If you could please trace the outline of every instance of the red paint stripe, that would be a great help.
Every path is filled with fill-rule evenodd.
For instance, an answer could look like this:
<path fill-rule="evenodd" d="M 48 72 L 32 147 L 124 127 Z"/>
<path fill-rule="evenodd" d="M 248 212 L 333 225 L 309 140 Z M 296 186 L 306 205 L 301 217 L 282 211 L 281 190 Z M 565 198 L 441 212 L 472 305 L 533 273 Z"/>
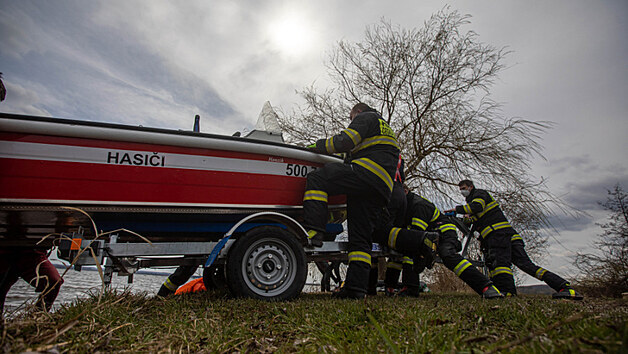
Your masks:
<path fill-rule="evenodd" d="M 19 199 L 79 200 L 98 201 L 182 203 L 283 205 L 301 205 L 306 179 L 297 177 L 227 172 L 130 166 L 92 164 L 50 161 L 7 159 L 0 159 L 0 198 Z M 336 198 L 332 203 L 344 203 L 344 198 Z"/>

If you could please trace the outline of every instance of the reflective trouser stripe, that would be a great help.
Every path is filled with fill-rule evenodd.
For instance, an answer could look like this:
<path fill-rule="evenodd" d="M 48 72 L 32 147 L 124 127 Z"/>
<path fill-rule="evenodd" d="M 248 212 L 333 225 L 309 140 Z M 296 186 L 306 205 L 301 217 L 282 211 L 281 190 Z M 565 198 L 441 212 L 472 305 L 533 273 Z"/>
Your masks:
<path fill-rule="evenodd" d="M 508 274 L 512 276 L 513 274 L 511 268 L 507 267 L 496 267 L 495 269 L 490 272 L 490 276 L 493 277 L 494 277 L 501 274 Z"/>
<path fill-rule="evenodd" d="M 464 259 L 463 260 L 458 263 L 458 264 L 454 269 L 455 274 L 459 277 L 460 277 L 463 272 L 469 267 L 472 265 L 468 260 Z"/>
<path fill-rule="evenodd" d="M 172 291 L 176 291 L 178 287 L 175 284 L 174 285 L 168 277 L 165 282 L 163 284 L 165 287 Z"/>
<path fill-rule="evenodd" d="M 535 276 L 537 279 L 542 280 L 542 279 L 544 275 L 547 271 L 547 270 L 541 267 L 538 267 L 540 268 L 536 271 Z"/>
<path fill-rule="evenodd" d="M 348 257 L 349 264 L 351 262 L 353 262 L 358 261 L 367 263 L 370 267 L 371 263 L 371 255 L 365 252 L 357 251 L 352 251 L 354 252 L 349 252 Z"/>
<path fill-rule="evenodd" d="M 394 261 L 389 261 L 387 264 L 387 268 L 397 269 L 398 270 L 402 270 L 402 264 Z"/>
<path fill-rule="evenodd" d="M 511 238 L 511 242 L 517 240 L 523 240 L 521 236 L 518 234 L 514 234 Z"/>
<path fill-rule="evenodd" d="M 480 233 L 482 238 L 484 238 L 490 234 L 492 231 L 513 227 L 508 223 L 510 222 L 504 221 L 506 222 L 502 222 L 491 225 L 484 228 Z"/>
<path fill-rule="evenodd" d="M 452 231 L 456 231 L 458 229 L 452 224 L 442 224 L 444 225 L 440 225 L 439 228 L 440 232 Z"/>
<path fill-rule="evenodd" d="M 401 229 L 399 228 L 392 228 L 390 232 L 389 233 L 388 242 L 388 246 L 394 249 L 395 249 L 397 237 Z"/>
<path fill-rule="evenodd" d="M 402 259 L 402 263 L 405 264 L 413 265 L 414 263 L 413 264 L 413 259 L 409 257 L 405 256 Z"/>
<path fill-rule="evenodd" d="M 328 196 L 327 192 L 319 190 L 307 190 L 304 195 L 303 201 L 311 200 L 320 201 L 327 203 L 328 201 Z"/>

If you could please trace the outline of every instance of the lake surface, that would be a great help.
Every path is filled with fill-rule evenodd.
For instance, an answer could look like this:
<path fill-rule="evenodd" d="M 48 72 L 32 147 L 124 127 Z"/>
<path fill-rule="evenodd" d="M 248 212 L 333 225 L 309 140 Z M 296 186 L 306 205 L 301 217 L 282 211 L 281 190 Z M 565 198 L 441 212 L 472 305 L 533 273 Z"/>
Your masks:
<path fill-rule="evenodd" d="M 79 298 L 89 297 L 89 293 L 99 293 L 102 284 L 98 271 L 85 270 L 80 272 L 70 269 L 64 277 L 64 283 L 56 300 L 54 305 L 54 309 L 58 309 L 61 304 L 70 303 Z M 131 285 L 127 283 L 127 277 L 120 277 L 114 274 L 111 284 L 113 288 L 121 291 L 128 287 L 133 293 L 146 292 L 155 294 L 168 275 L 154 274 L 135 274 Z M 33 287 L 21 279 L 10 289 L 5 304 L 5 313 L 15 310 L 23 306 L 26 302 L 33 302 L 37 297 Z M 63 274 L 63 269 L 58 269 L 59 273 Z"/>
<path fill-rule="evenodd" d="M 59 308 L 61 304 L 69 304 L 79 298 L 83 298 L 88 297 L 90 293 L 97 293 L 101 290 L 102 283 L 98 272 L 91 270 L 84 270 L 80 272 L 70 269 L 64 277 L 64 283 L 54 304 L 53 311 Z M 146 293 L 150 295 L 155 295 L 167 277 L 175 269 L 164 269 L 160 273 L 142 273 L 134 275 L 132 284 L 128 284 L 128 278 L 119 276 L 114 273 L 111 284 L 112 288 L 121 291 L 128 289 L 133 293 Z M 24 281 L 20 279 L 11 289 L 8 294 L 6 299 L 4 312 L 6 316 L 10 317 L 11 313 L 22 310 L 25 304 L 34 302 L 37 298 L 34 288 Z M 302 291 L 306 292 L 318 291 L 320 288 L 320 274 L 310 263 L 310 268 L 306 285 Z M 63 274 L 64 269 L 58 268 L 59 273 Z M 202 274 L 199 269 L 196 275 L 200 276 Z"/>

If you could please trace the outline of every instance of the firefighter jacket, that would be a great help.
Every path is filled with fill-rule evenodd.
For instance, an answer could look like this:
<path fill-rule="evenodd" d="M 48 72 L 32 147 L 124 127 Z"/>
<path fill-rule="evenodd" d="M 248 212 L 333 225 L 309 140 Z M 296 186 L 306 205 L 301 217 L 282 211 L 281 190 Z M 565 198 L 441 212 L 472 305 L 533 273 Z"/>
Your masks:
<path fill-rule="evenodd" d="M 406 224 L 409 228 L 427 231 L 438 231 L 442 232 L 451 231 L 456 231 L 456 227 L 446 218 L 432 202 L 423 197 L 411 192 L 406 195 L 407 202 L 406 213 Z"/>
<path fill-rule="evenodd" d="M 502 229 L 515 232 L 497 203 L 491 195 L 485 190 L 473 188 L 470 194 L 466 198 L 467 204 L 456 206 L 456 213 L 469 215 L 473 224 L 473 230 L 480 232 L 481 239 L 485 238 L 493 231 Z"/>
<path fill-rule="evenodd" d="M 366 111 L 356 115 L 349 126 L 338 134 L 326 139 L 319 139 L 312 150 L 316 152 L 329 154 L 340 153 L 347 153 L 346 162 L 351 164 L 358 177 L 366 182 L 388 201 L 389 201 L 393 187 L 393 183 L 400 160 L 399 156 L 400 150 L 394 133 L 385 120 L 377 113 L 373 111 Z"/>

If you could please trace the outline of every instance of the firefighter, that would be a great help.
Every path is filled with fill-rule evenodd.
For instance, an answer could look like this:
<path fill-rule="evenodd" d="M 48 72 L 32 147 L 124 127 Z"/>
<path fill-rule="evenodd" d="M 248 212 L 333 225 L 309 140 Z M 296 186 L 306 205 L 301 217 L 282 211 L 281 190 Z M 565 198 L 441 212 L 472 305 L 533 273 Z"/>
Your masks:
<path fill-rule="evenodd" d="M 497 288 L 508 295 L 517 295 L 511 265 L 515 265 L 528 274 L 546 283 L 557 292 L 553 294 L 553 298 L 560 298 L 582 300 L 583 296 L 578 293 L 573 289 L 568 281 L 553 273 L 532 263 L 525 250 L 522 238 L 508 221 L 496 201 L 487 191 L 475 188 L 472 180 L 463 180 L 458 184 L 461 194 L 465 197 L 467 204 L 457 206 L 449 211 L 454 211 L 459 214 L 468 214 L 473 224 L 472 230 L 479 231 L 483 249 L 487 251 L 486 261 L 490 271 L 490 275 Z"/>
<path fill-rule="evenodd" d="M 382 228 L 378 228 L 374 235 L 375 241 L 399 252 L 403 256 L 389 257 L 384 281 L 387 295 L 408 296 L 418 296 L 420 292 L 419 272 L 415 270 L 414 264 L 423 264 L 431 268 L 436 256 L 436 249 L 439 237 L 438 233 L 414 230 L 410 230 L 404 227 L 407 204 L 407 200 L 402 182 L 404 178 L 403 163 L 399 163 L 391 199 L 388 206 L 388 223 Z M 397 293 L 393 292 L 398 282 L 400 273 L 402 274 L 402 287 Z"/>
<path fill-rule="evenodd" d="M 440 235 L 438 247 L 438 253 L 444 265 L 453 272 L 473 289 L 477 293 L 484 298 L 490 299 L 503 297 L 498 288 L 469 261 L 459 254 L 462 248 L 460 241 L 459 241 L 455 225 L 451 224 L 447 219 L 432 202 L 423 197 L 411 192 L 406 189 L 407 207 L 405 223 L 408 227 L 413 229 L 439 231 Z"/>
<path fill-rule="evenodd" d="M 40 294 L 35 305 L 40 309 L 46 311 L 50 311 L 64 281 L 55 267 L 49 260 L 47 251 L 42 249 L 9 248 L 0 249 L 0 318 L 2 317 L 4 305 L 7 294 L 12 286 L 21 278 L 32 286 Z"/>
<path fill-rule="evenodd" d="M 307 229 L 309 246 L 321 247 L 327 216 L 327 204 L 329 196 L 343 194 L 347 195 L 347 214 L 349 245 L 348 250 L 348 266 L 345 284 L 335 295 L 340 298 L 365 298 L 371 265 L 372 235 L 378 220 L 384 215 L 393 187 L 393 180 L 397 167 L 400 152 L 395 134 L 380 114 L 364 103 L 357 103 L 350 112 L 351 124 L 338 134 L 326 139 L 322 139 L 307 147 L 312 151 L 325 154 L 348 153 L 344 163 L 330 163 L 308 174 L 303 204 L 304 212 L 304 225 Z"/>

